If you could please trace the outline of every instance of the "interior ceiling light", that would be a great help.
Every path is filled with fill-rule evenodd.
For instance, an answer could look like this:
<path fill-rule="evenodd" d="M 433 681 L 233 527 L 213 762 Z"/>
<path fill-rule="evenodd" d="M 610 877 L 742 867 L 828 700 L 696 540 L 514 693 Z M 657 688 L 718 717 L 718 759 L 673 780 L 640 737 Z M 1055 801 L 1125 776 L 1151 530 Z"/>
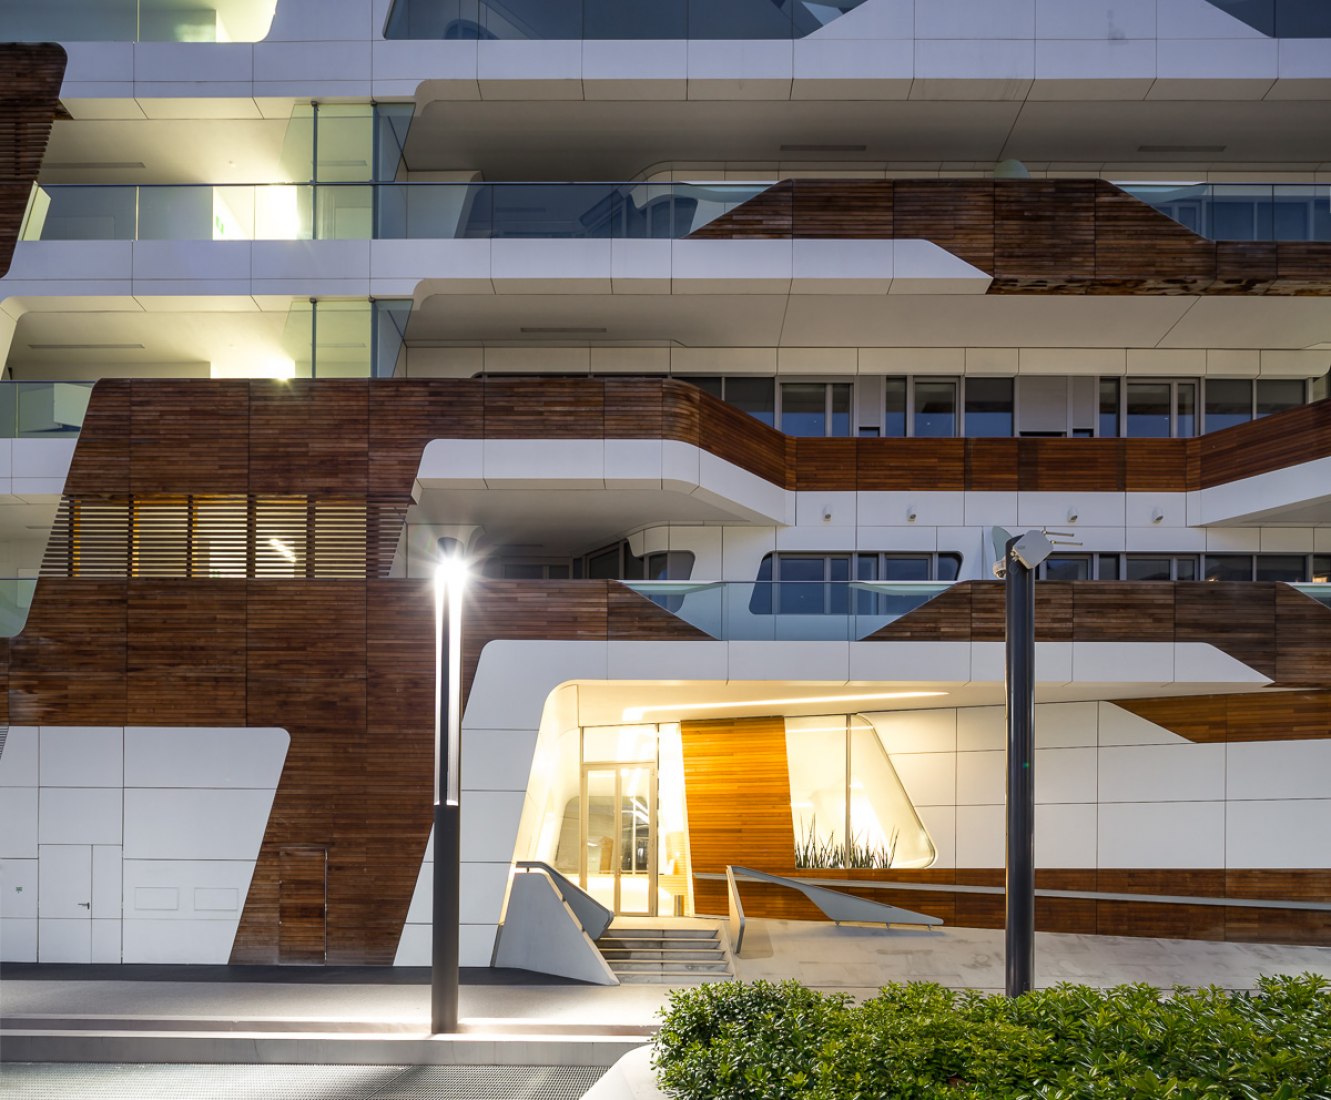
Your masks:
<path fill-rule="evenodd" d="M 28 344 L 29 350 L 144 350 L 144 345 L 140 343 L 58 343 L 54 344 Z"/>
<path fill-rule="evenodd" d="M 867 151 L 867 146 L 863 144 L 782 144 L 779 151 L 786 152 L 813 153 L 855 153 Z"/>
<path fill-rule="evenodd" d="M 519 331 L 525 334 L 606 334 L 608 330 L 604 327 L 564 327 L 553 326 L 549 327 L 521 327 Z"/>
<path fill-rule="evenodd" d="M 1144 153 L 1221 153 L 1226 151 L 1227 146 L 1223 145 L 1139 145 L 1138 152 Z"/>
<path fill-rule="evenodd" d="M 297 556 L 292 548 L 288 544 L 277 538 L 271 538 L 268 540 L 271 548 L 289 562 L 296 563 Z"/>
<path fill-rule="evenodd" d="M 948 695 L 946 691 L 905 691 L 899 692 L 746 700 L 692 704 L 688 703 L 626 708 L 623 713 L 623 720 L 630 722 L 640 721 L 649 713 L 676 711 L 689 711 L 814 704 L 856 702 L 937 697 Z"/>
<path fill-rule="evenodd" d="M 49 170 L 118 170 L 143 169 L 146 165 L 142 162 L 102 162 L 88 161 L 86 162 L 46 162 L 43 167 Z"/>

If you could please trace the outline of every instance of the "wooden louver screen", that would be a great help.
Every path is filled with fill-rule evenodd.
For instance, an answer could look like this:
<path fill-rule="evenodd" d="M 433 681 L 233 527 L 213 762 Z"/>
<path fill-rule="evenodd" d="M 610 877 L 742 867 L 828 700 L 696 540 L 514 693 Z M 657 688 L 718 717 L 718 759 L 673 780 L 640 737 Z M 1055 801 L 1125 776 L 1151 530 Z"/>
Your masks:
<path fill-rule="evenodd" d="M 397 551 L 407 508 L 400 500 L 326 499 L 297 495 L 203 494 L 195 495 L 142 495 L 116 498 L 64 497 L 43 560 L 42 577 L 262 578 L 369 578 L 388 576 Z"/>

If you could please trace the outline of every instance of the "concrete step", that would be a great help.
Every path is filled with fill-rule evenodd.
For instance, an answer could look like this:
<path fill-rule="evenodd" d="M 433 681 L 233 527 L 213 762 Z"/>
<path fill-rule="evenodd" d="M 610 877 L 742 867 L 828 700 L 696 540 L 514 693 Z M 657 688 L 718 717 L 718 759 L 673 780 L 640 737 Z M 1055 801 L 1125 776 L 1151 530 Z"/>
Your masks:
<path fill-rule="evenodd" d="M 663 961 L 669 960 L 706 962 L 715 961 L 724 961 L 724 954 L 718 950 L 709 951 L 703 950 L 657 950 L 641 948 L 637 949 L 607 948 L 601 947 L 601 954 L 613 965 L 620 961 L 646 960 Z"/>
<path fill-rule="evenodd" d="M 690 973 L 727 973 L 729 969 L 724 959 L 709 961 L 693 961 L 669 959 L 670 960 L 625 960 L 612 964 L 612 969 L 618 975 L 629 973 L 654 973 L 667 972 Z"/>
<path fill-rule="evenodd" d="M 732 976 L 727 972 L 707 973 L 663 971 L 659 973 L 637 973 L 631 972 L 617 975 L 622 985 L 699 985 L 707 982 L 727 980 Z"/>

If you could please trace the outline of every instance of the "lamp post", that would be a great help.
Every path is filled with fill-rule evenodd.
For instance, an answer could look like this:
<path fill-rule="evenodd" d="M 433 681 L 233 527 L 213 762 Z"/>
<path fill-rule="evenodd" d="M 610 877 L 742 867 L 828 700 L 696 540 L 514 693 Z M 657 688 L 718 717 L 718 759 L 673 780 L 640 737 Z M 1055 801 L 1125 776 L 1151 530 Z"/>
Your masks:
<path fill-rule="evenodd" d="M 431 1034 L 454 1033 L 458 1028 L 460 856 L 460 755 L 462 676 L 462 605 L 468 574 L 467 562 L 456 553 L 443 558 L 435 573 L 436 683 L 433 834 L 434 838 L 431 979 Z"/>
<path fill-rule="evenodd" d="M 1006 994 L 1013 998 L 1032 989 L 1034 964 L 1034 834 L 1035 812 L 1034 789 L 1035 612 L 1035 571 L 1051 554 L 1055 544 L 1046 535 L 1062 533 L 1033 531 L 1014 538 L 1001 529 L 994 529 L 995 547 L 1002 546 L 1002 556 L 994 565 L 994 573 L 1005 582 L 1006 626 L 1005 666 L 1007 747 L 1005 894 L 1005 960 Z"/>

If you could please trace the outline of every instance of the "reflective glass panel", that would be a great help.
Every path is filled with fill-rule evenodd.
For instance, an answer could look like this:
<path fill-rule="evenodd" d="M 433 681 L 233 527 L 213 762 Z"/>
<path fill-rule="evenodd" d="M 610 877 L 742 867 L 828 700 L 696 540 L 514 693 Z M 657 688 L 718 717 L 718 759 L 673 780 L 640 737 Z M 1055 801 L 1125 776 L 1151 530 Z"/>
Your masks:
<path fill-rule="evenodd" d="M 1179 382 L 1176 388 L 1176 435 L 1184 438 L 1196 435 L 1197 417 L 1197 385 L 1192 382 Z"/>
<path fill-rule="evenodd" d="M 1263 554 L 1256 557 L 1256 581 L 1301 583 L 1306 580 L 1307 561 L 1303 555 L 1277 555 Z"/>
<path fill-rule="evenodd" d="M 803 437 L 822 437 L 828 435 L 827 404 L 827 386 L 820 383 L 781 383 L 781 430 L 788 435 Z"/>
<path fill-rule="evenodd" d="M 829 386 L 831 418 L 829 434 L 836 437 L 846 437 L 850 435 L 852 387 L 850 383 L 834 383 Z"/>
<path fill-rule="evenodd" d="M 1195 558 L 1188 557 L 1177 559 L 1175 564 L 1177 581 L 1190 582 L 1197 580 L 1197 562 Z"/>
<path fill-rule="evenodd" d="M 1208 433 L 1248 422 L 1252 419 L 1253 383 L 1251 379 L 1207 379 L 1205 383 L 1205 428 Z"/>
<path fill-rule="evenodd" d="M 1262 417 L 1302 405 L 1304 401 L 1306 386 L 1302 380 L 1286 380 L 1264 379 L 1257 382 L 1256 398 L 1257 417 Z"/>
<path fill-rule="evenodd" d="M 949 438 L 956 435 L 956 383 L 951 381 L 916 381 L 914 387 L 914 435 L 918 437 Z"/>
<path fill-rule="evenodd" d="M 1091 559 L 1087 556 L 1055 556 L 1050 557 L 1045 564 L 1045 579 L 1057 581 L 1078 581 L 1091 579 Z"/>
<path fill-rule="evenodd" d="M 725 399 L 729 402 L 768 426 L 775 426 L 775 387 L 773 379 L 734 377 L 728 377 L 725 382 Z"/>
<path fill-rule="evenodd" d="M 1127 387 L 1127 436 L 1139 438 L 1168 438 L 1171 434 L 1171 406 L 1172 388 L 1169 383 L 1128 382 Z"/>
<path fill-rule="evenodd" d="M 906 437 L 906 429 L 907 379 L 893 377 L 884 379 L 885 397 L 885 412 L 884 435 L 888 437 Z"/>
<path fill-rule="evenodd" d="M 1117 437 L 1120 433 L 1120 384 L 1117 378 L 1101 378 L 1099 388 L 1099 436 L 1104 437 Z"/>
<path fill-rule="evenodd" d="M 1126 563 L 1126 579 L 1130 581 L 1170 581 L 1172 577 L 1172 562 L 1170 558 L 1159 558 L 1143 557 L 1134 555 L 1128 557 Z"/>
<path fill-rule="evenodd" d="M 1253 558 L 1248 555 L 1206 555 L 1204 579 L 1208 581 L 1250 581 L 1253 577 Z"/>
<path fill-rule="evenodd" d="M 1011 379 L 1001 378 L 967 378 L 965 385 L 965 434 L 969 437 L 1010 437 L 1013 433 L 1013 383 Z"/>

